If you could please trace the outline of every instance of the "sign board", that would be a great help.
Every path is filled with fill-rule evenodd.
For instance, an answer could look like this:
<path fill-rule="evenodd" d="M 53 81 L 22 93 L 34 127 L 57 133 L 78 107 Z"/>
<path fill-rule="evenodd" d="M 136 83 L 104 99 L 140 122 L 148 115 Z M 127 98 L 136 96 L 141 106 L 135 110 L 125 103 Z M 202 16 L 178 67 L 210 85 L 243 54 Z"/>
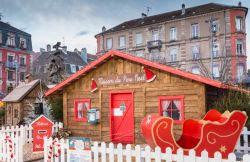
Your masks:
<path fill-rule="evenodd" d="M 31 123 L 31 125 L 33 128 L 32 135 L 33 133 L 33 152 L 39 152 L 44 151 L 44 138 L 45 136 L 49 137 L 53 136 L 52 135 L 53 122 L 48 119 L 43 115 L 40 115 L 36 120 Z"/>
<path fill-rule="evenodd" d="M 122 84 L 140 83 L 142 83 L 146 82 L 146 77 L 145 73 L 131 73 L 129 74 L 118 75 L 110 76 L 106 76 L 94 78 L 94 79 L 97 83 L 97 85 L 104 85 Z"/>
<path fill-rule="evenodd" d="M 91 149 L 91 140 L 90 138 L 78 137 L 68 137 L 68 142 L 69 148 L 67 157 L 67 161 L 72 162 L 92 162 Z"/>

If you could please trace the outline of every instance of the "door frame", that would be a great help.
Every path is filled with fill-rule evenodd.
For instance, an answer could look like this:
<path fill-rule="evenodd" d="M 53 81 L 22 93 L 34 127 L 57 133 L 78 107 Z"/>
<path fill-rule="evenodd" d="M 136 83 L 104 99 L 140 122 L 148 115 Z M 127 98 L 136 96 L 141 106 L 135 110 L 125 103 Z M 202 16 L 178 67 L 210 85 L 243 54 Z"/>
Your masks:
<path fill-rule="evenodd" d="M 117 94 L 126 94 L 128 93 L 132 95 L 132 101 L 131 106 L 133 107 L 133 111 L 132 116 L 134 122 L 134 90 L 122 90 L 120 91 L 110 91 L 109 94 L 109 104 L 110 116 L 109 120 L 110 128 L 110 140 L 112 143 L 112 132 L 113 128 L 112 123 L 112 110 L 111 106 L 112 107 L 111 103 L 112 99 L 112 95 Z M 133 137 L 132 144 L 134 144 L 135 139 L 135 135 L 134 133 L 136 132 L 133 132 L 132 139 Z M 135 124 L 133 121 L 133 128 L 135 131 Z"/>

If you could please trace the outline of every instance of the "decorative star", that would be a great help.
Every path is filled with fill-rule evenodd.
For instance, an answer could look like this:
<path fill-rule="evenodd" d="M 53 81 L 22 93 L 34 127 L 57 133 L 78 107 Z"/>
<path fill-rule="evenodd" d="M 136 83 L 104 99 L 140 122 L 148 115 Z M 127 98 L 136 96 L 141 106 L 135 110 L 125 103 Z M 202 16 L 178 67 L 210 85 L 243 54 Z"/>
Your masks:
<path fill-rule="evenodd" d="M 220 151 L 224 153 L 227 149 L 226 146 L 221 145 L 220 150 Z"/>

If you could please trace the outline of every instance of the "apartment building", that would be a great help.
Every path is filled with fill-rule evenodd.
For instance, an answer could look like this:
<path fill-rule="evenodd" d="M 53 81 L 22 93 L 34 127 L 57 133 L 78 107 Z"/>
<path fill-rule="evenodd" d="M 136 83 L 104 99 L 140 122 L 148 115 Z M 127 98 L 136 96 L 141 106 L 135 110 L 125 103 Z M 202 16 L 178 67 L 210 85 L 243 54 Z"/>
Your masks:
<path fill-rule="evenodd" d="M 32 51 L 32 43 L 31 36 L 30 34 L 16 28 L 7 23 L 0 21 L 0 92 L 6 95 L 8 93 L 19 84 L 19 83 L 24 81 L 26 75 L 29 73 L 30 69 L 30 57 L 33 52 Z"/>
<path fill-rule="evenodd" d="M 141 18 L 127 21 L 107 30 L 103 26 L 102 32 L 96 35 L 97 43 L 97 55 L 100 55 L 112 49 L 123 51 L 134 55 L 140 57 L 176 67 L 196 74 L 223 81 L 237 83 L 243 79 L 246 73 L 246 63 L 247 59 L 246 50 L 246 29 L 245 20 L 248 12 L 248 8 L 242 6 L 240 2 L 237 6 L 232 6 L 214 3 L 206 4 L 188 8 L 183 3 L 179 10 L 169 12 L 151 16 L 143 14 Z"/>

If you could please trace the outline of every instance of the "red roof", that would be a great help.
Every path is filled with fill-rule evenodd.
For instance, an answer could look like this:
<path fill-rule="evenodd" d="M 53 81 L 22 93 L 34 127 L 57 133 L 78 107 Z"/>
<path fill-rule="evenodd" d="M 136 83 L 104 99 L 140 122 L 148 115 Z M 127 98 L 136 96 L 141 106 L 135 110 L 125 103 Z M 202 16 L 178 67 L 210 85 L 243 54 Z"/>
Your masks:
<path fill-rule="evenodd" d="M 57 91 L 60 90 L 71 83 L 72 82 L 76 80 L 84 74 L 92 69 L 93 69 L 99 64 L 103 62 L 107 59 L 114 56 L 120 57 L 124 59 L 139 63 L 149 67 L 155 68 L 164 71 L 189 79 L 206 84 L 212 86 L 219 88 L 228 88 L 228 86 L 224 85 L 222 82 L 214 80 L 198 75 L 197 75 L 178 69 L 172 67 L 147 60 L 130 55 L 119 51 L 113 50 L 111 50 L 100 57 L 96 60 L 86 66 L 62 82 L 58 84 L 54 87 L 48 90 L 44 95 L 48 96 Z"/>

